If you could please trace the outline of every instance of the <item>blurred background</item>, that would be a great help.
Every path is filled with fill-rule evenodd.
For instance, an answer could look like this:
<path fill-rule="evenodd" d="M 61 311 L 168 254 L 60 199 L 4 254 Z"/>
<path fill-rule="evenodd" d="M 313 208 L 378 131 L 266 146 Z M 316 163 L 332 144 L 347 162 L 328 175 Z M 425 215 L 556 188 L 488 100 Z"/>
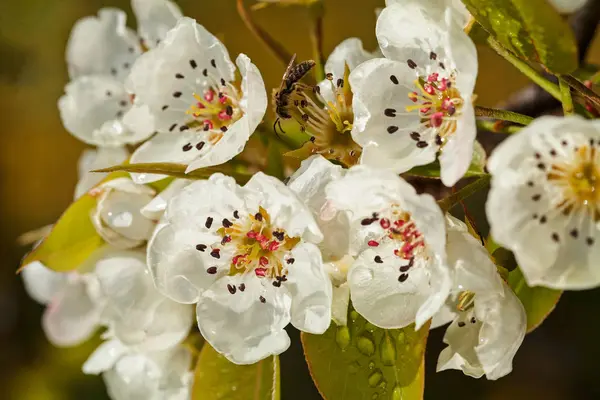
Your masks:
<path fill-rule="evenodd" d="M 72 25 L 80 17 L 95 14 L 100 7 L 116 6 L 132 14 L 127 0 L 0 0 L 0 399 L 38 400 L 107 399 L 100 377 L 84 376 L 80 371 L 81 365 L 97 344 L 93 340 L 77 349 L 55 349 L 46 342 L 40 327 L 41 307 L 25 295 L 21 280 L 15 273 L 20 259 L 27 250 L 15 243 L 21 233 L 52 223 L 71 202 L 76 181 L 76 162 L 85 146 L 68 134 L 61 125 L 56 104 L 68 79 L 64 59 L 65 46 Z M 435 374 L 435 364 L 442 345 L 443 330 L 431 332 L 427 354 L 426 399 L 600 399 L 600 346 L 597 341 L 600 336 L 600 290 L 566 293 L 549 319 L 525 340 L 514 361 L 514 372 L 496 382 L 468 378 L 455 371 Z M 278 86 L 284 67 L 249 34 L 236 12 L 234 0 L 178 0 L 179 4 L 186 15 L 193 17 L 224 41 L 233 59 L 239 52 L 247 53 L 260 68 L 269 89 Z M 366 49 L 375 49 L 375 8 L 384 6 L 384 0 L 325 0 L 326 11 L 323 46 L 327 55 L 341 40 L 351 36 L 361 37 Z M 254 14 L 257 21 L 301 59 L 311 58 L 305 9 L 269 7 Z M 480 105 L 494 106 L 528 83 L 515 69 L 483 47 L 480 51 L 480 71 L 477 90 Z M 308 375 L 299 344 L 296 340 L 291 350 L 282 356 L 283 400 L 316 400 L 320 398 Z M 600 62 L 600 43 L 595 42 L 592 48 L 590 62 Z"/>

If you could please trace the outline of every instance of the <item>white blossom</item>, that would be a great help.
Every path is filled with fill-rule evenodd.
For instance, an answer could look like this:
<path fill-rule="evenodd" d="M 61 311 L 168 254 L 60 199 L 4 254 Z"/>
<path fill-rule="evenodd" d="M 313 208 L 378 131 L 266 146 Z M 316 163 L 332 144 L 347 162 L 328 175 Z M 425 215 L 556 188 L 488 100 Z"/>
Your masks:
<path fill-rule="evenodd" d="M 588 0 L 548 0 L 559 12 L 566 14 L 574 13 L 585 5 Z"/>
<path fill-rule="evenodd" d="M 26 266 L 22 271 L 22 275 L 26 291 L 36 301 L 46 306 L 42 319 L 42 327 L 49 341 L 55 346 L 64 347 L 76 346 L 89 338 L 100 326 L 101 305 L 98 298 L 89 287 L 89 275 L 83 272 L 61 273 L 50 270 L 41 263 L 35 262 Z"/>
<path fill-rule="evenodd" d="M 347 282 L 347 273 L 354 260 L 350 253 L 350 222 L 347 213 L 328 209 L 329 205 L 327 201 L 325 190 L 328 184 L 344 176 L 346 170 L 330 162 L 320 155 L 315 155 L 303 161 L 300 167 L 290 178 L 288 185 L 311 211 L 323 234 L 324 238 L 319 244 L 325 267 L 333 283 L 332 318 L 338 325 L 346 325 L 350 292 Z"/>
<path fill-rule="evenodd" d="M 565 118 L 541 117 L 518 133 L 509 137 L 497 147 L 489 159 L 488 168 L 493 177 L 486 209 L 493 238 L 501 245 L 513 251 L 527 282 L 532 286 L 540 285 L 560 289 L 586 289 L 600 286 L 600 271 L 597 267 L 600 256 L 600 231 L 598 223 L 600 216 L 600 127 L 598 123 L 574 116 Z"/>
<path fill-rule="evenodd" d="M 90 357 L 83 366 L 84 372 L 88 374 L 102 374 L 110 398 L 114 400 L 189 400 L 192 380 L 192 374 L 190 370 L 191 356 L 190 352 L 182 346 L 177 346 L 163 351 L 145 352 L 131 350 L 117 340 L 112 340 L 103 343 Z"/>
<path fill-rule="evenodd" d="M 443 311 L 445 322 L 453 321 L 446 331 L 444 342 L 449 345 L 439 355 L 437 370 L 460 369 L 467 375 L 478 378 L 485 374 L 487 379 L 494 380 L 504 376 L 511 372 L 513 359 L 525 336 L 527 324 L 525 311 L 520 301 L 499 275 L 486 249 L 469 233 L 465 224 L 449 215 L 448 219 L 447 242 L 448 261 L 453 266 L 454 276 L 453 292 L 446 311 Z"/>
<path fill-rule="evenodd" d="M 236 67 L 231 61 L 224 45 L 203 27 L 190 18 L 182 18 L 157 47 L 142 55 L 134 65 L 127 83 L 128 90 L 136 95 L 137 108 L 149 110 L 157 134 L 134 152 L 131 163 L 158 162 L 170 162 L 188 164 L 187 172 L 204 167 L 222 164 L 241 152 L 250 136 L 262 120 L 267 106 L 266 90 L 260 72 L 247 56 L 240 54 L 236 61 L 242 81 L 235 80 Z M 157 177 L 136 175 L 134 179 L 138 182 L 156 180 Z M 140 113 L 141 118 L 133 120 L 134 124 L 143 125 L 147 123 L 144 114 Z"/>
<path fill-rule="evenodd" d="M 353 107 L 355 116 L 352 133 L 354 140 L 363 147 L 361 163 L 403 173 L 415 166 L 431 163 L 440 151 L 441 174 L 442 182 L 451 187 L 465 174 L 471 161 L 476 130 L 472 99 L 478 66 L 475 46 L 456 20 L 454 9 L 444 2 L 432 1 L 407 0 L 399 4 L 391 4 L 383 10 L 378 19 L 376 33 L 382 51 L 385 57 L 367 61 L 355 69 L 349 77 L 354 94 Z"/>
<path fill-rule="evenodd" d="M 91 171 L 120 164 L 127 160 L 129 154 L 125 148 L 121 147 L 100 147 L 96 149 L 86 149 L 79 158 L 78 165 L 78 181 L 75 190 L 74 198 L 77 199 L 86 193 L 103 180 L 109 173 L 96 173 Z"/>
<path fill-rule="evenodd" d="M 349 218 L 349 233 L 340 228 L 338 232 L 338 252 L 348 254 L 332 265 L 343 271 L 350 264 L 347 279 L 354 308 L 374 325 L 384 328 L 401 328 L 415 322 L 418 328 L 434 315 L 445 302 L 450 290 L 451 280 L 445 253 L 445 229 L 443 215 L 433 198 L 428 195 L 417 195 L 413 187 L 390 171 L 375 170 L 365 166 L 357 166 L 348 170 L 344 176 L 329 183 L 325 186 L 326 203 L 321 212 L 321 218 Z"/>
<path fill-rule="evenodd" d="M 143 251 L 119 250 L 106 246 L 95 252 L 74 271 L 64 273 L 52 271 L 39 262 L 31 263 L 24 268 L 23 275 L 25 287 L 32 298 L 41 303 L 47 305 L 42 321 L 42 325 L 49 340 L 57 346 L 74 346 L 86 340 L 101 326 L 108 328 L 104 336 L 118 341 L 122 344 L 136 350 L 157 351 L 167 349 L 181 342 L 187 335 L 192 323 L 192 310 L 187 306 L 172 301 L 159 293 L 154 287 L 153 281 L 148 272 Z"/>
<path fill-rule="evenodd" d="M 141 43 L 148 47 L 153 47 L 176 22 L 181 15 L 179 9 L 170 0 L 133 0 L 132 5 L 136 14 L 141 38 L 132 30 L 126 27 L 126 15 L 122 10 L 111 8 L 104 8 L 100 10 L 97 17 L 85 17 L 75 23 L 67 45 L 66 58 L 71 81 L 65 86 L 65 95 L 57 102 L 65 128 L 77 138 L 89 144 L 100 146 L 118 146 L 142 141 L 153 133 L 152 116 L 146 108 L 139 106 L 133 107 L 135 96 L 125 90 L 124 81 L 136 60 L 143 51 Z"/>
<path fill-rule="evenodd" d="M 118 178 L 103 183 L 89 192 L 97 198 L 97 205 L 92 211 L 90 217 L 99 235 L 108 243 L 119 248 L 133 248 L 142 244 L 150 238 L 156 222 L 143 216 L 141 211 L 154 197 L 154 190 L 144 185 L 139 185 L 127 178 Z"/>
<path fill-rule="evenodd" d="M 322 333 L 328 328 L 331 318 L 331 284 L 324 269 L 319 249 L 315 244 L 322 240 L 323 236 L 309 210 L 284 184 L 274 178 L 258 173 L 242 188 L 231 178 L 217 173 L 207 180 L 193 182 L 170 200 L 162 220 L 149 244 L 148 261 L 157 289 L 174 300 L 183 303 L 196 303 L 198 327 L 210 345 L 234 363 L 245 364 L 253 363 L 273 354 L 279 354 L 288 348 L 290 340 L 283 328 L 291 322 L 298 329 L 312 333 Z"/>

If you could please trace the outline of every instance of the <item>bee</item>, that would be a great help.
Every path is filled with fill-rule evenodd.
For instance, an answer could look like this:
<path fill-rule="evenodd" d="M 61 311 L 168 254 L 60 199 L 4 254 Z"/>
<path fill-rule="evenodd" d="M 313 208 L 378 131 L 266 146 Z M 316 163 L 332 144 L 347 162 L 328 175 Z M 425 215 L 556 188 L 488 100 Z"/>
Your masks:
<path fill-rule="evenodd" d="M 286 133 L 282 130 L 280 119 L 291 119 L 292 117 L 288 111 L 288 107 L 290 100 L 289 98 L 295 89 L 297 82 L 301 80 L 316 64 L 314 60 L 307 60 L 295 65 L 296 54 L 294 54 L 288 65 L 282 78 L 282 81 L 278 91 L 275 92 L 273 97 L 277 118 L 273 126 L 276 134 L 277 132 L 277 126 L 279 123 L 279 128 L 281 132 Z"/>

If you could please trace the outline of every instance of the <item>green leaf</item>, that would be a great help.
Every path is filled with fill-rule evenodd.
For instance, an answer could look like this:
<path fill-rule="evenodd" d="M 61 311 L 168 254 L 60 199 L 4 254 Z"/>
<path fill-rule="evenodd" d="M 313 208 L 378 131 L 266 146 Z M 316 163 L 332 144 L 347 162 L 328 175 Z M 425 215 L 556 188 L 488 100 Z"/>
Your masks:
<path fill-rule="evenodd" d="M 338 326 L 333 322 L 323 335 L 302 334 L 302 341 L 305 355 L 313 380 L 324 400 L 357 400 L 376 399 L 411 400 L 423 398 L 424 382 L 424 354 L 429 325 L 423 327 L 416 332 L 413 325 L 403 329 L 384 330 L 376 327 L 368 322 L 353 309 L 349 314 L 348 326 Z"/>
<path fill-rule="evenodd" d="M 238 183 L 242 184 L 246 182 L 250 179 L 251 175 L 239 171 L 228 165 L 222 165 L 214 167 L 208 167 L 185 173 L 187 165 L 172 163 L 139 163 L 135 164 L 123 164 L 93 171 L 94 172 L 108 172 L 121 171 L 137 173 L 145 173 L 166 175 L 174 178 L 195 179 L 207 179 L 213 174 L 219 172 L 234 177 Z"/>
<path fill-rule="evenodd" d="M 525 309 L 527 316 L 527 332 L 530 332 L 537 328 L 548 316 L 554 309 L 563 291 L 540 287 L 532 287 L 528 286 L 520 268 L 517 268 L 508 274 L 508 283 L 522 303 Z"/>
<path fill-rule="evenodd" d="M 549 315 L 554 309 L 560 298 L 562 291 L 538 286 L 534 287 L 528 286 L 521 269 L 517 267 L 508 272 L 507 282 L 522 303 L 525 309 L 527 317 L 527 332 L 529 333 L 538 327 Z M 491 254 L 495 254 L 502 248 L 490 237 L 488 237 L 486 247 Z M 502 262 L 501 258 L 495 262 Z M 508 266 L 510 270 L 513 266 Z"/>
<path fill-rule="evenodd" d="M 191 400 L 280 400 L 279 361 L 277 356 L 271 357 L 251 365 L 235 365 L 218 353 L 209 345 L 205 343 L 200 353 L 196 367 Z"/>
<path fill-rule="evenodd" d="M 542 63 L 551 71 L 558 74 L 567 74 L 572 72 L 578 67 L 577 48 L 573 33 L 568 24 L 554 8 L 549 4 L 548 0 L 463 0 L 469 11 L 482 26 L 506 48 L 522 58 L 528 60 Z"/>
<path fill-rule="evenodd" d="M 96 205 L 96 199 L 88 193 L 82 196 L 69 206 L 53 227 L 49 235 L 22 260 L 21 268 L 35 261 L 39 261 L 52 270 L 62 272 L 74 270 L 86 260 L 92 252 L 103 245 L 104 241 L 97 233 L 90 219 L 90 214 Z"/>

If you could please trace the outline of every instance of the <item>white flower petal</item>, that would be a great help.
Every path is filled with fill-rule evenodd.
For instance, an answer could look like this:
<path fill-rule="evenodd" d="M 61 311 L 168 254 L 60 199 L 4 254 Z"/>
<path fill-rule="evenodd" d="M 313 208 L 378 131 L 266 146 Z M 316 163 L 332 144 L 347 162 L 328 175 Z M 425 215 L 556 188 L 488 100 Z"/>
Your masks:
<path fill-rule="evenodd" d="M 190 388 L 190 371 L 191 355 L 188 350 L 180 346 L 170 351 L 165 352 L 139 353 L 126 355 L 117 361 L 114 368 L 104 373 L 103 377 L 109 394 L 113 400 L 188 400 Z"/>
<path fill-rule="evenodd" d="M 180 303 L 196 303 L 202 291 L 209 287 L 219 276 L 228 273 L 231 258 L 225 259 L 225 257 L 218 260 L 209 256 L 210 248 L 203 252 L 198 250 L 196 246 L 200 244 L 209 245 L 220 240 L 219 236 L 190 229 L 177 229 L 169 224 L 158 228 L 148 245 L 148 264 L 157 289 L 166 296 Z M 211 274 L 208 270 L 212 267 L 217 267 L 217 271 Z"/>
<path fill-rule="evenodd" d="M 567 14 L 573 13 L 582 7 L 586 4 L 587 0 L 548 0 L 559 12 Z"/>
<path fill-rule="evenodd" d="M 247 198 L 248 192 L 245 188 L 241 188 L 232 177 L 217 173 L 206 180 L 199 180 L 193 182 L 184 188 L 170 200 L 165 216 L 167 221 L 181 227 L 207 232 L 211 232 L 210 227 L 206 227 L 207 218 L 211 217 L 214 221 L 215 225 L 220 226 L 223 218 L 232 218 L 235 211 L 242 215 L 255 212 L 259 205 Z"/>
<path fill-rule="evenodd" d="M 65 95 L 61 97 L 58 103 L 60 114 L 65 128 L 77 138 L 89 144 L 101 146 L 118 146 L 135 143 L 146 139 L 151 132 L 133 132 L 124 125 L 122 118 L 131 107 L 129 95 L 125 91 L 121 83 L 112 77 L 97 75 L 91 75 L 78 78 L 68 84 L 65 88 Z"/>
<path fill-rule="evenodd" d="M 327 207 L 325 188 L 329 183 L 343 176 L 344 170 L 338 165 L 333 164 L 320 155 L 315 155 L 303 161 L 300 167 L 290 178 L 287 185 L 291 190 L 295 192 L 302 202 L 308 206 L 316 220 L 325 238 L 319 244 L 324 260 L 340 259 L 349 253 L 349 222 L 346 214 L 334 212 L 334 215 L 329 215 L 326 219 L 321 217 L 323 209 Z"/>
<path fill-rule="evenodd" d="M 226 49 L 220 41 L 203 27 L 190 18 L 184 17 L 179 20 L 175 28 L 169 31 L 166 38 L 155 48 L 142 55 L 136 62 L 126 83 L 127 89 L 131 92 L 136 94 L 136 100 L 148 106 L 155 117 L 156 130 L 166 134 L 174 123 L 180 124 L 189 119 L 189 115 L 185 113 L 190 106 L 197 103 L 193 96 L 194 92 L 201 94 L 203 88 L 212 83 L 209 78 L 203 76 L 203 71 L 206 69 L 229 82 L 234 80 L 235 68 L 229 57 Z M 175 97 L 176 91 L 182 94 Z M 213 59 L 215 67 L 210 66 Z M 179 73 L 184 78 L 177 78 Z M 165 105 L 169 107 L 163 111 Z"/>
<path fill-rule="evenodd" d="M 83 372 L 86 374 L 96 375 L 106 371 L 113 367 L 117 360 L 127 353 L 127 348 L 117 340 L 111 340 L 102 343 L 86 361 L 83 366 Z"/>
<path fill-rule="evenodd" d="M 288 272 L 286 286 L 292 296 L 291 321 L 296 328 L 302 331 L 315 334 L 323 334 L 328 328 L 331 321 L 332 285 L 324 268 L 320 251 L 315 245 L 308 243 L 303 243 L 294 247 L 291 254 L 294 260 L 293 264 L 286 265 Z"/>
<path fill-rule="evenodd" d="M 474 44 L 463 30 L 463 26 L 457 20 L 454 7 L 449 1 L 429 0 L 408 0 L 391 4 L 383 10 L 377 21 L 376 33 L 382 52 L 387 58 L 405 63 L 410 60 L 423 67 L 443 62 L 447 68 L 457 71 L 457 81 L 461 90 L 467 93 L 472 93 L 474 86 L 474 80 L 477 74 L 477 56 Z M 436 58 L 432 60 L 430 56 L 432 52 L 436 54 Z"/>
<path fill-rule="evenodd" d="M 214 349 L 236 364 L 252 364 L 271 355 L 280 354 L 290 346 L 290 340 L 284 328 L 290 321 L 290 309 L 292 302 L 292 298 L 283 285 L 278 289 L 266 282 L 264 286 L 261 279 L 250 274 L 244 275 L 226 276 L 216 281 L 212 287 L 203 292 L 197 306 L 198 325 L 201 333 Z"/>
<path fill-rule="evenodd" d="M 472 160 L 474 144 L 477 134 L 477 130 L 474 111 L 470 98 L 466 98 L 462 111 L 463 113 L 457 123 L 456 132 L 449 137 L 442 149 L 442 152 L 439 158 L 441 167 L 441 178 L 442 182 L 445 186 L 450 187 L 457 183 L 464 175 L 468 170 Z"/>
<path fill-rule="evenodd" d="M 208 151 L 196 159 L 187 168 L 186 173 L 204 167 L 222 164 L 226 162 L 243 151 L 245 145 L 249 138 L 254 132 L 264 117 L 268 103 L 265 85 L 259 70 L 250 60 L 246 55 L 240 54 L 236 61 L 242 77 L 242 90 L 243 96 L 240 102 L 240 107 L 244 115 L 230 126 L 221 139 Z"/>
<path fill-rule="evenodd" d="M 331 311 L 332 313 L 332 320 L 339 326 L 343 326 L 347 325 L 348 308 L 349 304 L 350 296 L 350 288 L 347 282 L 339 286 L 333 286 Z"/>
<path fill-rule="evenodd" d="M 176 179 L 166 187 L 163 191 L 159 193 L 146 205 L 141 209 L 141 213 L 147 218 L 154 220 L 159 220 L 164 212 L 170 199 L 179 193 L 185 186 L 189 185 L 192 181 L 185 179 Z"/>
<path fill-rule="evenodd" d="M 426 266 L 421 264 L 422 259 L 416 260 L 409 278 L 403 282 L 399 282 L 399 267 L 408 263 L 407 259 L 404 264 L 393 254 L 395 247 L 390 246 L 374 250 L 368 249 L 358 257 L 348 273 L 348 282 L 353 306 L 362 316 L 375 325 L 385 329 L 403 328 L 415 322 L 415 316 L 420 307 L 427 299 L 429 292 L 429 276 Z M 383 259 L 383 263 L 378 263 L 373 260 L 377 255 Z"/>
<path fill-rule="evenodd" d="M 500 296 L 490 296 L 479 299 L 475 296 L 475 310 L 464 317 L 460 317 L 448 327 L 444 340 L 449 346 L 440 353 L 437 370 L 456 369 L 462 369 L 465 374 L 478 378 L 485 374 L 488 380 L 493 380 L 503 377 L 512 371 L 512 360 L 524 338 L 526 329 L 526 315 L 522 305 L 519 300 L 505 283 L 500 281 L 504 290 Z"/>
<path fill-rule="evenodd" d="M 120 248 L 130 248 L 135 247 L 150 237 L 155 226 L 154 222 L 141 215 L 141 210 L 153 197 L 154 191 L 146 186 L 136 184 L 127 178 L 119 178 L 104 183 L 96 188 L 100 193 L 96 209 L 91 215 L 92 222 L 98 232 L 106 242 Z"/>
<path fill-rule="evenodd" d="M 149 48 L 153 48 L 165 38 L 168 31 L 176 25 L 178 19 L 183 16 L 178 6 L 173 2 L 169 0 L 132 0 L 131 5 L 137 20 L 138 32 L 144 43 Z"/>
<path fill-rule="evenodd" d="M 324 238 L 310 211 L 306 206 L 295 194 L 292 190 L 276 178 L 267 175 L 261 172 L 257 172 L 243 188 L 252 192 L 253 197 L 259 204 L 267 210 L 271 218 L 273 225 L 286 231 L 287 235 L 291 237 L 300 237 L 312 243 L 318 243 Z"/>
<path fill-rule="evenodd" d="M 169 348 L 178 343 L 186 337 L 192 324 L 192 318 L 191 309 L 187 306 L 176 303 L 166 298 L 155 289 L 153 282 L 146 269 L 144 253 L 135 251 L 113 252 L 96 264 L 95 274 L 98 279 L 100 289 L 106 300 L 103 317 L 111 328 L 115 337 L 128 346 L 136 345 L 147 350 L 161 350 Z"/>
<path fill-rule="evenodd" d="M 88 339 L 97 328 L 100 322 L 100 310 L 98 306 L 90 296 L 87 290 L 85 279 L 75 275 L 71 275 L 67 282 L 63 287 L 52 299 L 45 311 L 42 320 L 42 325 L 48 339 L 54 346 L 65 347 L 74 346 L 79 344 Z"/>
<path fill-rule="evenodd" d="M 350 75 L 350 83 L 354 92 L 353 107 L 355 117 L 352 133 L 353 139 L 365 149 L 360 163 L 382 168 L 388 168 L 398 172 L 404 172 L 417 165 L 428 164 L 434 160 L 437 147 L 434 142 L 435 132 L 423 124 L 417 112 L 407 112 L 405 108 L 414 104 L 408 96 L 414 89 L 415 72 L 404 63 L 383 59 L 373 59 L 358 66 Z M 387 109 L 395 111 L 393 118 L 385 114 Z M 421 142 L 425 143 L 424 148 L 416 145 Z M 418 134 L 417 141 L 412 137 L 416 137 L 413 131 Z"/>
<path fill-rule="evenodd" d="M 338 44 L 330 54 L 325 65 L 325 72 L 333 74 L 334 81 L 344 77 L 345 70 L 345 66 L 348 65 L 350 72 L 359 65 L 364 62 L 375 57 L 375 54 L 365 51 L 362 42 L 359 38 L 348 38 Z M 326 101 L 335 103 L 335 96 L 331 80 L 324 80 L 318 84 L 321 89 L 320 94 Z"/>
<path fill-rule="evenodd" d="M 46 304 L 50 302 L 55 295 L 57 295 L 66 283 L 68 275 L 54 271 L 48 268 L 41 263 L 36 261 L 29 264 L 22 270 L 21 274 L 26 292 L 37 302 L 41 304 Z"/>
<path fill-rule="evenodd" d="M 73 79 L 86 75 L 110 75 L 121 81 L 127 76 L 134 61 L 142 51 L 135 33 L 126 27 L 126 15 L 123 11 L 112 8 L 105 8 L 100 10 L 97 17 L 86 17 L 79 20 L 73 28 L 67 46 L 66 57 L 69 68 L 69 75 Z"/>
<path fill-rule="evenodd" d="M 128 157 L 128 151 L 123 147 L 100 147 L 94 150 L 89 149 L 84 150 L 78 162 L 78 172 L 79 180 L 76 186 L 75 193 L 75 199 L 79 198 L 103 180 L 109 173 L 103 173 L 89 172 L 98 169 L 105 168 L 123 163 Z"/>
<path fill-rule="evenodd" d="M 203 134 L 191 131 L 187 131 L 182 133 L 159 133 L 154 136 L 137 148 L 132 155 L 130 160 L 132 164 L 139 163 L 158 163 L 165 162 L 170 163 L 187 164 L 194 160 L 197 156 L 197 151 L 192 145 L 202 142 L 204 138 Z M 137 183 L 147 183 L 161 179 L 165 176 L 153 174 L 150 180 L 148 179 L 138 180 Z M 188 145 L 193 147 L 188 151 L 181 150 Z"/>
<path fill-rule="evenodd" d="M 591 162 L 598 168 L 598 163 L 594 157 L 596 144 L 600 139 L 600 131 L 595 124 L 576 117 L 565 118 L 545 117 L 537 120 L 518 134 L 502 143 L 493 153 L 487 165 L 493 176 L 492 186 L 486 207 L 487 215 L 490 222 L 492 235 L 497 242 L 513 251 L 528 283 L 533 286 L 540 285 L 561 289 L 584 289 L 599 286 L 600 274 L 595 266 L 600 258 L 600 232 L 593 218 L 595 205 L 586 198 L 585 189 L 596 172 L 586 178 L 585 174 L 578 178 L 578 168 L 583 168 Z M 583 185 L 579 190 L 577 184 Z"/>

